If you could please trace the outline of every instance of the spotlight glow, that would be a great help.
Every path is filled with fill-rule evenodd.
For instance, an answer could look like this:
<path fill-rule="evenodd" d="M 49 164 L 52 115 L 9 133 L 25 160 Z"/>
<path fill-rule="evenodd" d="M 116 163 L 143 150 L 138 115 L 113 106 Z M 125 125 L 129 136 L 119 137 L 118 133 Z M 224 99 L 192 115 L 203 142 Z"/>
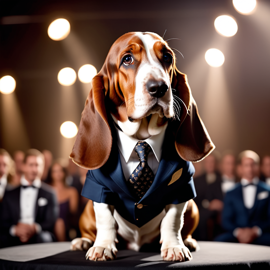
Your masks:
<path fill-rule="evenodd" d="M 54 21 L 49 25 L 48 30 L 48 34 L 50 38 L 57 41 L 65 39 L 69 34 L 70 32 L 70 23 L 65 19 L 61 18 Z"/>
<path fill-rule="evenodd" d="M 233 36 L 237 33 L 238 29 L 238 27 L 236 22 L 231 16 L 225 15 L 224 15 L 217 17 L 215 20 L 214 25 L 218 33 L 219 33 L 224 36 L 229 37 Z"/>
<path fill-rule="evenodd" d="M 86 83 L 90 83 L 95 75 L 97 74 L 97 70 L 93 65 L 87 64 L 81 67 L 78 72 L 78 77 L 81 82 Z"/>
<path fill-rule="evenodd" d="M 3 77 L 0 80 L 0 92 L 2 92 L 4 94 L 9 94 L 13 92 L 15 90 L 16 86 L 16 82 L 14 78 L 11 76 L 7 75 Z"/>
<path fill-rule="evenodd" d="M 205 59 L 208 64 L 213 67 L 219 67 L 224 64 L 225 59 L 224 55 L 220 50 L 212 48 L 212 49 L 207 50 L 207 52 L 205 54 Z"/>
<path fill-rule="evenodd" d="M 67 121 L 63 123 L 60 127 L 60 131 L 63 137 L 68 138 L 72 138 L 76 136 L 78 131 L 78 129 L 75 123 L 74 123 L 70 121 Z"/>
<path fill-rule="evenodd" d="M 248 15 L 252 13 L 254 10 L 256 6 L 256 0 L 233 0 L 233 4 L 236 10 L 240 13 L 244 15 Z"/>
<path fill-rule="evenodd" d="M 58 80 L 61 85 L 68 86 L 74 84 L 74 83 L 76 80 L 76 72 L 71 68 L 67 67 L 62 69 L 61 69 L 58 74 Z"/>

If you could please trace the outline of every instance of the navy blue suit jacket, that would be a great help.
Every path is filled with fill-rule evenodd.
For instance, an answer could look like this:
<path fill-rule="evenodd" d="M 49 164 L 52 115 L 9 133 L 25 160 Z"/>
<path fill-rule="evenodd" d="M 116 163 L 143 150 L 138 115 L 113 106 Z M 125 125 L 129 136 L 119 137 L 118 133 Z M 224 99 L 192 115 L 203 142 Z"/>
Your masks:
<path fill-rule="evenodd" d="M 222 218 L 222 225 L 226 231 L 233 232 L 237 228 L 250 227 L 257 226 L 261 228 L 262 232 L 270 232 L 270 188 L 263 182 L 259 181 L 257 186 L 257 190 L 254 204 L 251 209 L 247 209 L 244 204 L 243 197 L 242 186 L 239 182 L 234 189 L 226 193 L 224 202 L 224 206 Z M 259 197 L 263 191 L 267 196 L 261 199 Z"/>
<path fill-rule="evenodd" d="M 171 132 L 167 129 L 162 149 L 163 150 L 157 173 L 151 186 L 144 196 L 138 201 L 131 193 L 124 177 L 122 167 L 116 140 L 114 140 L 112 150 L 109 158 L 105 165 L 98 169 L 88 171 L 85 183 L 82 192 L 83 196 L 96 202 L 109 204 L 114 206 L 118 213 L 127 220 L 138 227 L 142 226 L 159 214 L 167 204 L 178 204 L 189 200 L 195 197 L 196 195 L 193 179 L 194 169 L 192 163 L 182 160 L 178 155 L 174 146 L 174 140 L 170 138 Z M 182 168 L 182 176 L 176 181 L 170 185 L 168 185 L 171 180 L 173 174 Z M 135 204 L 143 204 L 143 209 L 138 209 Z"/>

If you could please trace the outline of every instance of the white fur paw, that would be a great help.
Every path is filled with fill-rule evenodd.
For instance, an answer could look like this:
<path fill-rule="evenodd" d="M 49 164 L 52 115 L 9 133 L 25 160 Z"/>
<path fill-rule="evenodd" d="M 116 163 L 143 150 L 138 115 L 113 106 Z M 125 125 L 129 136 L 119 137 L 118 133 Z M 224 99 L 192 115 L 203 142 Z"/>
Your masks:
<path fill-rule="evenodd" d="M 161 250 L 161 257 L 166 261 L 188 261 L 192 260 L 192 256 L 188 248 L 182 245 L 178 245 L 176 246 L 175 246 L 167 248 Z"/>
<path fill-rule="evenodd" d="M 114 247 L 110 249 L 108 248 L 100 247 L 94 246 L 96 247 L 92 247 L 87 251 L 86 256 L 86 260 L 99 261 L 103 261 L 114 260 L 116 257 L 117 249 Z"/>
<path fill-rule="evenodd" d="M 70 250 L 87 250 L 93 245 L 93 241 L 89 240 L 91 239 L 81 238 L 77 238 L 73 239 L 71 243 Z"/>

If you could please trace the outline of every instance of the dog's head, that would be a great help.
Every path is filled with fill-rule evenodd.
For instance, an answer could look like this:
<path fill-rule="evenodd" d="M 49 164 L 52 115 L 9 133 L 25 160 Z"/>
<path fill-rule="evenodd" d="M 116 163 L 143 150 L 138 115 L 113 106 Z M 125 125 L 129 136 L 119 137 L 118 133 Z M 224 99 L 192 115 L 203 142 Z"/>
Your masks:
<path fill-rule="evenodd" d="M 95 169 L 101 167 L 108 160 L 112 145 L 112 137 L 109 121 L 110 115 L 121 130 L 128 135 L 143 139 L 157 134 L 167 126 L 169 120 L 174 128 L 176 149 L 180 157 L 188 161 L 199 161 L 209 154 L 215 148 L 199 116 L 196 104 L 192 96 L 187 80 L 186 75 L 178 71 L 176 67 L 174 52 L 161 37 L 153 33 L 132 32 L 122 36 L 112 45 L 101 71 L 92 79 L 92 87 L 87 98 L 82 116 L 76 141 L 70 156 L 77 165 L 90 169 Z"/>

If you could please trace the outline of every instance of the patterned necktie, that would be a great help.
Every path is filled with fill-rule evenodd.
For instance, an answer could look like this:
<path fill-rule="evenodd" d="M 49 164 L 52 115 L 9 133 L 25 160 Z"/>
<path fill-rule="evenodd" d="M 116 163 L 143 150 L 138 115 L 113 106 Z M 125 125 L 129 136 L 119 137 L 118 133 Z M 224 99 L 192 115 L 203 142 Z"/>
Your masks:
<path fill-rule="evenodd" d="M 151 150 L 151 148 L 146 142 L 142 141 L 138 141 L 138 142 L 135 147 L 135 151 L 137 154 L 140 161 L 139 165 L 136 168 L 130 176 L 128 180 L 129 184 L 130 185 L 132 190 L 135 194 L 138 199 L 141 199 L 150 187 L 153 182 L 154 177 L 154 173 L 153 172 L 147 163 L 147 159 L 148 155 Z"/>

